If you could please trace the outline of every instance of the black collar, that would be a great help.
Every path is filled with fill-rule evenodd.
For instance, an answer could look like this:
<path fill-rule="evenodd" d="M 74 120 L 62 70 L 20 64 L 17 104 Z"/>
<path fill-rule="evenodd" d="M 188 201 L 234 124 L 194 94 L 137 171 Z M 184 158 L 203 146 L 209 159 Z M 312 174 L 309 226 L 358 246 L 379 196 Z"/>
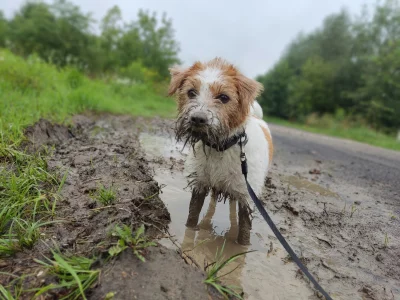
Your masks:
<path fill-rule="evenodd" d="M 247 136 L 245 132 L 243 131 L 242 133 L 235 135 L 230 138 L 224 142 L 225 143 L 221 145 L 215 144 L 211 144 L 211 143 L 207 141 L 205 144 L 210 147 L 215 149 L 216 151 L 221 152 L 225 151 L 226 150 L 239 143 L 240 141 L 244 146 L 247 142 Z"/>

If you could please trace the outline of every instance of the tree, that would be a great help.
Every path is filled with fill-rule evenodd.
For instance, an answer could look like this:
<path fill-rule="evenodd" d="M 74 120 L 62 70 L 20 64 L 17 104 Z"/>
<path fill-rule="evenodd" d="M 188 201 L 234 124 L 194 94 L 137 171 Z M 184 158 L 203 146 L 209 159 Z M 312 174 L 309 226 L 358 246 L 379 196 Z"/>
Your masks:
<path fill-rule="evenodd" d="M 50 10 L 47 4 L 43 3 L 26 2 L 16 14 L 10 22 L 10 38 L 12 50 L 13 50 L 17 53 L 25 56 L 35 52 L 39 54 L 44 58 L 50 58 L 52 50 L 59 48 L 59 38 L 57 34 L 57 25 L 55 16 Z"/>
<path fill-rule="evenodd" d="M 16 53 L 25 56 L 36 53 L 45 60 L 56 64 L 61 67 L 68 65 L 73 65 L 92 74 L 100 72 L 117 73 L 130 69 L 129 73 L 146 74 L 145 78 L 151 78 L 158 80 L 164 80 L 169 76 L 168 67 L 179 62 L 178 56 L 179 48 L 174 38 L 174 33 L 171 20 L 164 14 L 160 19 L 157 14 L 139 10 L 137 19 L 127 24 L 122 24 L 121 10 L 116 6 L 112 7 L 103 18 L 100 25 L 101 35 L 96 35 L 92 30 L 93 20 L 90 14 L 83 13 L 78 6 L 66 0 L 55 0 L 51 5 L 44 2 L 26 2 L 8 23 L 0 13 L 0 46 L 5 46 L 7 33 L 9 39 L 8 47 Z M 153 72 L 159 74 L 155 78 Z"/>
<path fill-rule="evenodd" d="M 90 16 L 82 14 L 78 7 L 64 0 L 57 0 L 51 5 L 39 2 L 28 2 L 24 5 L 21 8 L 10 22 L 10 38 L 13 50 L 18 53 L 25 56 L 34 53 L 39 54 L 44 60 L 53 62 L 61 66 L 71 63 L 85 65 L 90 54 L 87 51 L 89 43 L 89 29 L 91 22 Z"/>
<path fill-rule="evenodd" d="M 293 74 L 293 70 L 290 68 L 287 60 L 281 60 L 273 69 L 272 71 L 267 74 L 263 76 L 260 76 L 256 79 L 264 85 L 265 89 L 259 98 L 260 104 L 263 108 L 265 114 L 277 116 L 281 118 L 289 118 L 290 114 L 288 103 L 290 84 Z"/>
<path fill-rule="evenodd" d="M 140 58 L 144 65 L 149 68 L 157 71 L 162 78 L 169 77 L 168 67 L 179 62 L 178 56 L 179 48 L 178 44 L 174 39 L 174 33 L 171 20 L 164 14 L 159 22 L 156 13 L 151 13 L 141 10 L 138 12 L 138 20 L 128 25 L 127 30 L 123 33 L 119 45 L 119 49 L 122 59 L 122 66 L 127 67 L 131 62 Z"/>
<path fill-rule="evenodd" d="M 118 6 L 114 6 L 108 11 L 102 20 L 100 28 L 101 28 L 100 45 L 102 51 L 103 59 L 103 70 L 113 70 L 117 69 L 120 65 L 119 57 L 117 52 L 118 44 L 120 40 L 122 33 L 122 18 L 121 11 Z"/>
<path fill-rule="evenodd" d="M 397 129 L 400 127 L 400 25 L 400 5 L 398 1 L 388 0 L 381 5 L 377 5 L 370 21 L 366 16 L 357 25 L 357 46 L 363 50 L 359 60 L 363 65 L 362 82 L 361 86 L 357 89 L 351 95 L 355 102 L 357 109 L 375 128 L 380 129 L 390 128 Z"/>
<path fill-rule="evenodd" d="M 0 12 L 0 47 L 5 47 L 6 45 L 7 40 L 8 36 L 8 23 L 4 16 L 3 12 L 1 10 Z"/>
<path fill-rule="evenodd" d="M 301 71 L 301 76 L 298 76 L 292 79 L 292 85 L 289 92 L 288 104 L 291 117 L 303 117 L 313 112 L 317 112 L 321 114 L 326 113 L 333 113 L 336 108 L 336 103 L 334 97 L 334 82 L 336 71 L 335 67 L 318 56 L 311 57 L 303 64 Z"/>
<path fill-rule="evenodd" d="M 327 17 L 320 28 L 309 34 L 301 34 L 291 43 L 278 63 L 268 72 L 258 78 L 266 86 L 260 100 L 267 113 L 281 117 L 301 119 L 311 113 L 324 114 L 334 114 L 339 110 L 344 111 L 348 117 L 362 117 L 377 129 L 387 131 L 396 131 L 400 126 L 400 3 L 396 0 L 387 0 L 382 4 L 377 4 L 371 16 L 366 6 L 363 10 L 361 16 L 353 20 L 345 10 Z"/>

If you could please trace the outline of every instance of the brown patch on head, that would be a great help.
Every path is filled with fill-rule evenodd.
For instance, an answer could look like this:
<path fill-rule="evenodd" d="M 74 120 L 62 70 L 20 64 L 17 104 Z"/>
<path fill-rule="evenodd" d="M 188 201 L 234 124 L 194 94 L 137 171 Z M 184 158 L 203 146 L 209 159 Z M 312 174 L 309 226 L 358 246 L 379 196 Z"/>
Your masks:
<path fill-rule="evenodd" d="M 194 75 L 198 73 L 199 71 L 204 69 L 203 63 L 197 62 L 190 67 L 186 69 L 181 69 L 176 67 L 169 69 L 171 75 L 171 79 L 168 91 L 168 95 L 171 96 L 178 94 L 178 110 L 181 111 L 183 107 L 186 103 L 188 99 L 187 99 L 186 95 L 179 94 L 179 91 L 183 88 L 185 84 L 190 85 L 200 86 L 200 82 L 194 78 Z"/>
<path fill-rule="evenodd" d="M 218 95 L 222 93 L 227 94 L 232 100 L 225 104 L 221 108 L 221 113 L 223 116 L 224 123 L 231 129 L 235 129 L 244 123 L 249 114 L 251 104 L 263 89 L 263 86 L 258 82 L 242 75 L 238 69 L 233 65 L 220 58 L 216 58 L 206 64 L 206 67 L 217 68 L 221 70 L 222 76 L 221 82 L 217 82 L 210 85 L 210 88 L 214 95 Z"/>
<path fill-rule="evenodd" d="M 186 69 L 181 69 L 177 67 L 171 68 L 169 70 L 171 75 L 171 79 L 168 91 L 168 95 L 171 96 L 177 93 L 178 91 L 182 86 L 184 82 L 188 77 L 193 75 L 199 71 L 203 69 L 203 67 L 202 63 L 198 62 L 195 63 L 195 64 L 190 67 Z"/>
<path fill-rule="evenodd" d="M 274 149 L 273 148 L 272 138 L 270 133 L 267 128 L 263 127 L 265 126 L 260 125 L 261 128 L 267 141 L 269 149 L 269 160 L 270 164 L 272 162 L 273 154 Z"/>

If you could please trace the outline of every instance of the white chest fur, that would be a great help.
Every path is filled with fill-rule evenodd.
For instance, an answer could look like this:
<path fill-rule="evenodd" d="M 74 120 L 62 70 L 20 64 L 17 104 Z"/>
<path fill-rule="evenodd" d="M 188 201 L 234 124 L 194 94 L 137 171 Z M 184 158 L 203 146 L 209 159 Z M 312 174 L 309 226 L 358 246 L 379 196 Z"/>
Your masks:
<path fill-rule="evenodd" d="M 212 148 L 207 147 L 204 154 L 202 142 L 200 140 L 195 146 L 195 151 L 191 150 L 185 165 L 185 172 L 193 182 L 193 187 L 198 188 L 215 189 L 217 193 L 221 193 L 237 200 L 244 200 L 248 195 L 243 175 L 241 170 L 240 151 L 239 145 L 235 145 L 223 152 L 219 152 Z M 266 123 L 251 116 L 246 122 L 245 129 L 248 139 L 248 141 L 244 148 L 246 154 L 248 166 L 248 180 L 256 194 L 260 194 L 262 190 L 269 166 L 269 148 L 263 132 L 261 126 L 268 128 Z"/>

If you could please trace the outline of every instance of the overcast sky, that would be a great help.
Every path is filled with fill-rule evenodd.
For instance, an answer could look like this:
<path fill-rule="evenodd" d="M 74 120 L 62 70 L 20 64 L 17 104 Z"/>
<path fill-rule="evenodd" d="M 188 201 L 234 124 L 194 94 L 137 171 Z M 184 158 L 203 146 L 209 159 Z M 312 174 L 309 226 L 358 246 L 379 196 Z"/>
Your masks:
<path fill-rule="evenodd" d="M 371 4 L 376 2 L 371 0 L 245 0 L 71 0 L 75 3 L 79 4 L 84 12 L 92 12 L 95 19 L 100 20 L 113 5 L 117 5 L 121 8 L 124 21 L 128 22 L 136 18 L 137 11 L 142 8 L 160 12 L 166 12 L 169 17 L 173 19 L 173 26 L 176 31 L 176 38 L 179 42 L 181 48 L 180 57 L 186 66 L 197 60 L 205 60 L 220 56 L 235 64 L 248 76 L 255 76 L 265 72 L 277 62 L 288 43 L 300 32 L 309 32 L 321 25 L 324 18 L 331 13 L 339 12 L 341 8 L 346 7 L 353 15 L 359 13 L 363 4 Z M 7 17 L 11 17 L 25 0 L 0 0 L 0 10 L 4 11 Z"/>

